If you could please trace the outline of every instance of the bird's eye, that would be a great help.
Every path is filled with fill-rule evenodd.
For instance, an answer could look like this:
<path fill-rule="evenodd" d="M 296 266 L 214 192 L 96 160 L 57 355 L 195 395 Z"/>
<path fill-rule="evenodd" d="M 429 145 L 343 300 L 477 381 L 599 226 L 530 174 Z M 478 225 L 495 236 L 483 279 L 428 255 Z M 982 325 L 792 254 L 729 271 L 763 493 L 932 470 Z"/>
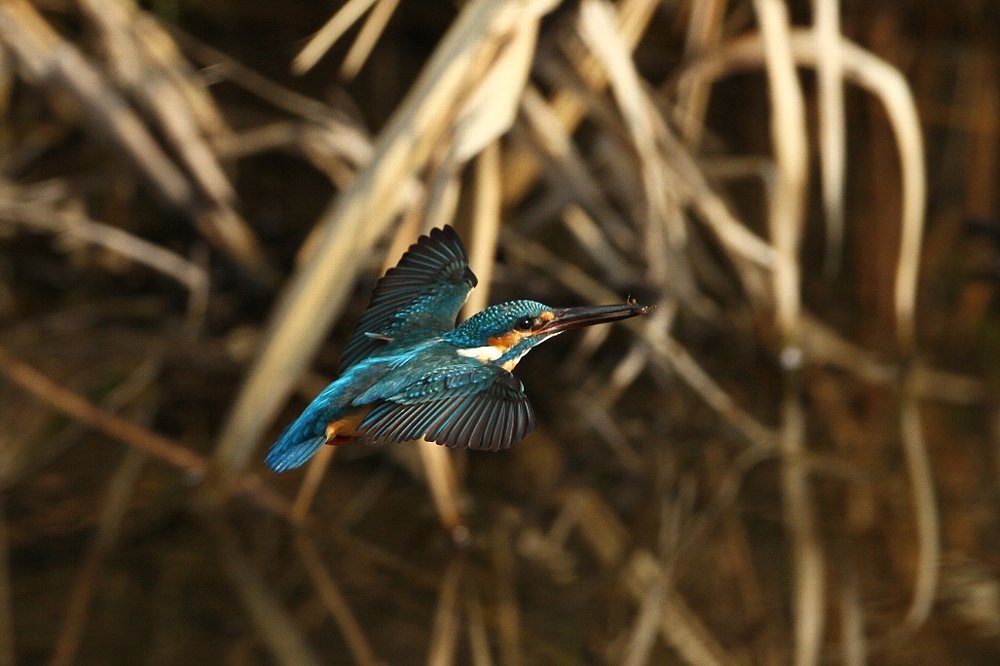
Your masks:
<path fill-rule="evenodd" d="M 524 331 L 530 331 L 533 327 L 534 319 L 530 317 L 523 317 L 518 319 L 515 325 L 517 330 Z"/>

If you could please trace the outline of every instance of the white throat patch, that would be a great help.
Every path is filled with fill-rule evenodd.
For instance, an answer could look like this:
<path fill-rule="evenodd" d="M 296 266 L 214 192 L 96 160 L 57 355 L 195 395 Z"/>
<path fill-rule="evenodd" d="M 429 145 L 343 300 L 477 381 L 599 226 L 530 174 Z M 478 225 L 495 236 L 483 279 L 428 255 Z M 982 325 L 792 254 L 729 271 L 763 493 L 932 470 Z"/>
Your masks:
<path fill-rule="evenodd" d="M 474 358 L 482 363 L 492 362 L 498 360 L 506 351 L 493 345 L 487 345 L 479 347 L 459 349 L 457 351 L 458 354 L 466 357 Z"/>

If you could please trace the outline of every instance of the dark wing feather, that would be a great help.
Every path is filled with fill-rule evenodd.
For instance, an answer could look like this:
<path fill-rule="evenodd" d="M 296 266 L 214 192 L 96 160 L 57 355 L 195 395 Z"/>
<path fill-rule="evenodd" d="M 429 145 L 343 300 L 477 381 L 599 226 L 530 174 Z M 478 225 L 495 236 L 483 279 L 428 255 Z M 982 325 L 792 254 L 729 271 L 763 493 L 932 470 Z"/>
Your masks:
<path fill-rule="evenodd" d="M 534 415 L 520 381 L 509 372 L 496 366 L 478 364 L 474 366 L 456 365 L 439 371 L 376 405 L 359 426 L 359 432 L 362 437 L 375 443 L 401 442 L 422 438 L 453 448 L 496 450 L 505 449 L 528 434 L 534 427 Z"/>
<path fill-rule="evenodd" d="M 434 336 L 454 327 L 458 313 L 478 279 L 468 267 L 468 259 L 461 241 L 452 227 L 446 226 L 442 229 L 432 229 L 428 235 L 422 236 L 404 254 L 396 266 L 388 270 L 375 287 L 368 307 L 361 317 L 341 356 L 340 367 L 342 371 L 374 353 L 395 337 L 422 330 Z"/>

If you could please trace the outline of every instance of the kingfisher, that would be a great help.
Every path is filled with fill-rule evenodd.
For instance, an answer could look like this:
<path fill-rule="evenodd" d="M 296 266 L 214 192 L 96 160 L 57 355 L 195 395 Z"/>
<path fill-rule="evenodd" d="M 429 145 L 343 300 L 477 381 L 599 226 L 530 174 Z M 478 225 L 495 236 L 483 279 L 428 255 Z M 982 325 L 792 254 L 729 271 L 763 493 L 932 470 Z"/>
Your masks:
<path fill-rule="evenodd" d="M 629 300 L 626 304 L 586 307 L 554 308 L 532 300 L 517 300 L 490 306 L 455 326 L 458 314 L 478 280 L 469 267 L 466 252 L 456 230 L 447 225 L 420 237 L 376 284 L 370 300 L 342 354 L 339 377 L 320 392 L 271 447 L 264 461 L 275 473 L 303 466 L 324 444 L 339 445 L 356 438 L 378 444 L 423 439 L 453 448 L 500 451 L 525 437 L 535 426 L 535 416 L 521 382 L 511 373 L 519 361 L 537 345 L 567 330 L 643 315 L 652 309 Z"/>

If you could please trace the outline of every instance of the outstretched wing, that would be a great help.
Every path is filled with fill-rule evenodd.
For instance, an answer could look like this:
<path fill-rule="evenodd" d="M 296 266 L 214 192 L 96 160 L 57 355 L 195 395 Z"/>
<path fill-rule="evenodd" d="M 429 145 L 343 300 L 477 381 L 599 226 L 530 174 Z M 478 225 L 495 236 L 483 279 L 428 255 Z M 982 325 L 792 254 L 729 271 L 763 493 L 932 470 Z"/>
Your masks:
<path fill-rule="evenodd" d="M 375 443 L 402 442 L 422 438 L 453 448 L 483 449 L 495 451 L 508 448 L 534 428 L 535 418 L 520 381 L 509 372 L 499 367 L 459 358 L 451 365 L 442 367 L 376 405 L 359 426 L 358 431 L 363 438 Z"/>
<path fill-rule="evenodd" d="M 368 308 L 361 317 L 341 356 L 340 367 L 342 371 L 374 353 L 389 340 L 405 334 L 421 331 L 436 335 L 454 327 L 459 310 L 478 281 L 468 266 L 468 259 L 460 238 L 450 225 L 440 229 L 432 229 L 428 235 L 422 236 L 407 250 L 395 267 L 389 269 L 375 286 Z"/>

